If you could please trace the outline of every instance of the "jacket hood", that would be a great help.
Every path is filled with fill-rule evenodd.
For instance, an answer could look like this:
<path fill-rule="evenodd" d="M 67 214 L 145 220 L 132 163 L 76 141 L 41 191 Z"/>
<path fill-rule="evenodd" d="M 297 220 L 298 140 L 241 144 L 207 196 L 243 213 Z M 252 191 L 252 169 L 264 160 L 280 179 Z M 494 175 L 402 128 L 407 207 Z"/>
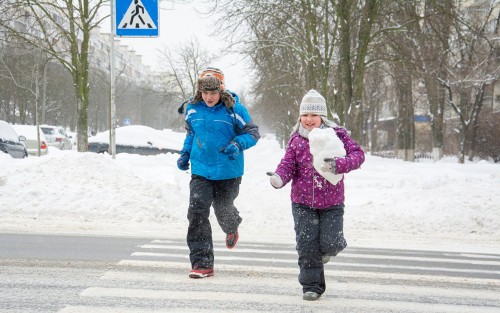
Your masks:
<path fill-rule="evenodd" d="M 229 108 L 233 108 L 236 102 L 239 102 L 238 96 L 234 93 L 228 90 L 224 90 L 220 91 L 221 100 L 224 104 L 225 107 Z M 195 104 L 199 102 L 203 101 L 202 95 L 200 91 L 197 91 L 191 102 L 191 104 Z"/>

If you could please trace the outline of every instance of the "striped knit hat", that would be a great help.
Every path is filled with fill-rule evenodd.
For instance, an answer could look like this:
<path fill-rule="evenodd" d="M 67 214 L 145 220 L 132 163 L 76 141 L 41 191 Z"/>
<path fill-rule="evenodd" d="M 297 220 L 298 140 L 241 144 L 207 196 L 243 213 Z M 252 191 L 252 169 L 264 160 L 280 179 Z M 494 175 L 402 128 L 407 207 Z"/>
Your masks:
<path fill-rule="evenodd" d="M 219 69 L 214 67 L 206 67 L 202 72 L 199 77 L 199 79 L 202 79 L 209 76 L 213 76 L 217 78 L 220 82 L 221 87 L 221 91 L 225 89 L 225 83 L 224 76 L 223 72 Z"/>
<path fill-rule="evenodd" d="M 229 108 L 234 106 L 236 101 L 232 95 L 229 91 L 225 90 L 224 80 L 224 76 L 223 72 L 219 69 L 214 67 L 208 67 L 203 70 L 198 79 L 197 84 L 197 88 L 196 93 L 190 103 L 196 103 L 203 100 L 202 97 L 202 91 L 220 91 L 221 100 L 225 106 Z"/>
<path fill-rule="evenodd" d="M 303 98 L 300 105 L 300 116 L 307 114 L 314 114 L 326 117 L 327 115 L 327 110 L 326 101 L 324 97 L 315 90 L 311 89 Z"/>

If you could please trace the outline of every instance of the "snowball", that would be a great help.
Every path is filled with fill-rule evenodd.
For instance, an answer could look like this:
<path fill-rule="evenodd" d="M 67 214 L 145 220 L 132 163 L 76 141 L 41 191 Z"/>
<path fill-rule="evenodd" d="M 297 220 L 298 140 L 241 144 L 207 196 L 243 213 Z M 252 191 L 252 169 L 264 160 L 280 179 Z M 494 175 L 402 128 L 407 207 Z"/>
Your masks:
<path fill-rule="evenodd" d="M 331 183 L 335 185 L 343 178 L 343 174 L 334 174 L 330 172 L 321 171 L 321 166 L 324 162 L 324 158 L 345 157 L 346 153 L 343 143 L 338 137 L 334 129 L 329 127 L 324 129 L 318 128 L 313 129 L 309 134 L 310 151 L 313 157 L 313 165 L 317 172 Z"/>

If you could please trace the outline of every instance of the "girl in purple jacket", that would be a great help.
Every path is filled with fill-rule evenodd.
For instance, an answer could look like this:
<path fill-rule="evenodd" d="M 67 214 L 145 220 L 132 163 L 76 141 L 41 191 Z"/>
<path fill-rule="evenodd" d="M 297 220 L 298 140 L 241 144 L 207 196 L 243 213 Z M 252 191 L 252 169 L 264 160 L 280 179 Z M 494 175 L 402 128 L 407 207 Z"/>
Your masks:
<path fill-rule="evenodd" d="M 359 168 L 364 161 L 364 153 L 358 144 L 348 135 L 347 131 L 326 118 L 327 114 L 326 100 L 316 91 L 311 89 L 303 98 L 300 107 L 300 116 L 287 145 L 285 154 L 275 172 L 269 172 L 271 185 L 275 188 L 281 188 L 292 180 L 291 197 L 298 256 L 298 264 L 300 268 L 299 281 L 303 288 L 303 300 L 316 300 L 325 292 L 326 286 L 324 274 L 324 264 L 328 262 L 331 256 L 335 256 L 347 246 L 343 233 L 344 195 L 344 187 L 343 176 L 335 185 L 321 174 L 330 173 L 341 175 Z M 345 156 L 339 157 L 331 150 L 331 156 L 323 159 L 319 171 L 313 166 L 313 156 L 310 149 L 309 133 L 316 128 L 332 128 L 345 150 Z M 322 151 L 324 155 L 329 155 L 330 151 Z"/>

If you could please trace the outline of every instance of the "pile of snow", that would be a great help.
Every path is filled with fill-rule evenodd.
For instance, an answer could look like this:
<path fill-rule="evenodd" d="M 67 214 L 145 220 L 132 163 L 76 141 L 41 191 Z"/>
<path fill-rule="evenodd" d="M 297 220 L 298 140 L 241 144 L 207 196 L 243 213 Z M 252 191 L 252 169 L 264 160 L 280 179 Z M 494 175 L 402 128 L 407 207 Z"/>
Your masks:
<path fill-rule="evenodd" d="M 148 126 L 136 125 L 130 125 L 121 127 L 115 129 L 115 141 L 117 145 L 128 145 L 140 147 L 144 147 L 153 146 L 162 149 L 181 149 L 184 138 L 184 134 L 174 132 L 170 130 L 157 130 Z M 95 136 L 89 137 L 88 142 L 92 142 L 105 143 L 109 144 L 109 137 L 110 139 L 109 131 L 105 131 L 97 134 Z"/>
<path fill-rule="evenodd" d="M 188 205 L 190 173 L 178 170 L 176 165 L 177 153 L 149 156 L 118 154 L 114 160 L 108 154 L 82 153 L 54 150 L 46 156 L 15 159 L 0 153 L 0 231 L 16 232 L 21 231 L 119 235 L 124 236 L 145 236 L 185 238 L 187 226 L 186 214 Z M 484 248 L 500 252 L 500 165 L 487 162 L 458 164 L 455 159 L 445 159 L 438 162 L 413 163 L 367 155 L 362 168 L 345 175 L 346 203 L 344 226 L 348 243 L 353 246 L 439 247 L 463 251 Z M 245 151 L 246 168 L 236 205 L 244 220 L 240 228 L 240 240 L 294 243 L 294 236 L 290 197 L 290 184 L 278 191 L 270 186 L 266 171 L 274 171 L 285 152 L 271 135 L 261 139 L 255 147 Z M 223 236 L 212 214 L 214 238 L 222 240 Z M 182 138 L 185 134 L 163 131 L 167 138 Z"/>

